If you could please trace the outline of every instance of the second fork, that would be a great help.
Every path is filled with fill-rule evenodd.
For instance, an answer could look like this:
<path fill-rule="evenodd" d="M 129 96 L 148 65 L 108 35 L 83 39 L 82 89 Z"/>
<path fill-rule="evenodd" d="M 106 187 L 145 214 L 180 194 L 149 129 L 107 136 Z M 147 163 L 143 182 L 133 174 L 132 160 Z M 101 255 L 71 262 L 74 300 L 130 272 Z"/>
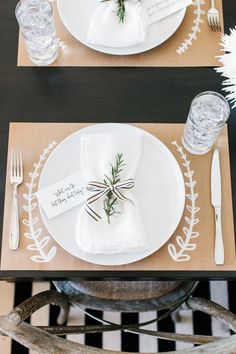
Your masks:
<path fill-rule="evenodd" d="M 213 32 L 221 32 L 220 17 L 219 12 L 216 8 L 215 4 L 215 0 L 211 0 L 211 5 L 210 9 L 207 12 L 207 18 L 208 24 Z"/>

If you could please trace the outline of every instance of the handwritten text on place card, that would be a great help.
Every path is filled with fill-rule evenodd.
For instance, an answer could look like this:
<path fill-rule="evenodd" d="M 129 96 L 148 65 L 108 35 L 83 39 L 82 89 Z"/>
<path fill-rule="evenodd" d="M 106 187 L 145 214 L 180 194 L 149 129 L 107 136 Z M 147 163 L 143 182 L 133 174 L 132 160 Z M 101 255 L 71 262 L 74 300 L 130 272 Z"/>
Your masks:
<path fill-rule="evenodd" d="M 150 23 L 151 24 L 161 20 L 186 7 L 192 4 L 192 0 L 144 0 L 143 5 L 148 15 Z"/>
<path fill-rule="evenodd" d="M 86 182 L 84 176 L 82 172 L 77 173 L 72 175 L 65 178 L 38 191 L 36 195 L 41 206 L 44 211 L 49 219 L 59 215 L 76 206 L 82 203 L 86 200 L 86 188 L 85 190 Z"/>

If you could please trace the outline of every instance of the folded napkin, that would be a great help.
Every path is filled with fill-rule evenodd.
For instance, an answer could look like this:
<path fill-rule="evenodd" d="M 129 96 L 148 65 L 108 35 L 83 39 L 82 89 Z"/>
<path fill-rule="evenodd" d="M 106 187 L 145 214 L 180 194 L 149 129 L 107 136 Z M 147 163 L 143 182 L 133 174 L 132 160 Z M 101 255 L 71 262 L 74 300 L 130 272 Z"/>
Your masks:
<path fill-rule="evenodd" d="M 110 47 L 122 48 L 136 45 L 145 42 L 146 38 L 146 33 L 148 25 L 148 18 L 147 14 L 139 0 L 130 0 L 125 3 L 125 7 L 126 11 L 124 21 L 123 23 L 119 21 L 117 14 L 118 5 L 116 0 L 109 0 L 111 1 L 99 2 L 91 18 L 91 19 L 87 36 L 87 43 L 92 44 Z"/>
<path fill-rule="evenodd" d="M 93 210 L 103 218 L 98 221 L 94 220 L 86 211 L 83 207 L 79 210 L 76 226 L 76 232 L 77 242 L 80 248 L 86 252 L 98 254 L 111 254 L 124 252 L 128 253 L 141 251 L 148 248 L 148 243 L 138 205 L 136 200 L 132 191 L 124 191 L 125 196 L 133 201 L 119 201 L 115 208 L 121 213 L 116 216 L 111 216 L 111 224 L 108 223 L 107 216 L 103 209 L 103 197 L 92 204 Z M 84 135 L 81 140 L 81 164 L 85 174 L 87 182 L 92 181 L 103 182 L 104 178 L 104 174 L 110 176 L 110 163 L 114 164 L 117 153 L 123 153 L 123 156 L 125 165 L 120 175 L 122 181 L 129 178 L 134 178 L 140 159 L 142 148 L 142 138 L 141 134 L 112 134 L 108 133 L 106 134 Z"/>

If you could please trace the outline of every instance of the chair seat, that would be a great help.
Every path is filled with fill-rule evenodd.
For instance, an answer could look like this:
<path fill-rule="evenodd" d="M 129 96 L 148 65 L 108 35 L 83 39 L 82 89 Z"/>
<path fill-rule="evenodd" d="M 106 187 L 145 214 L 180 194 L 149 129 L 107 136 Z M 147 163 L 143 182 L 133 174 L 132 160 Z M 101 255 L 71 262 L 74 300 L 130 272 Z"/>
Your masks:
<path fill-rule="evenodd" d="M 120 312 L 141 312 L 166 309 L 175 308 L 188 298 L 198 283 L 191 281 L 180 282 L 174 281 L 161 281 L 149 280 L 137 281 L 111 280 L 91 281 L 79 279 L 71 281 L 54 281 L 54 284 L 58 290 L 66 295 L 71 303 L 75 304 L 79 304 L 85 308 L 90 308 L 96 310 L 119 311 Z"/>
<path fill-rule="evenodd" d="M 82 293 L 92 296 L 104 299 L 117 300 L 145 300 L 154 298 L 158 298 L 166 295 L 178 287 L 182 283 L 178 281 L 114 281 L 110 280 L 108 281 L 85 281 L 79 280 L 77 281 L 71 281 L 70 283 L 74 288 Z"/>

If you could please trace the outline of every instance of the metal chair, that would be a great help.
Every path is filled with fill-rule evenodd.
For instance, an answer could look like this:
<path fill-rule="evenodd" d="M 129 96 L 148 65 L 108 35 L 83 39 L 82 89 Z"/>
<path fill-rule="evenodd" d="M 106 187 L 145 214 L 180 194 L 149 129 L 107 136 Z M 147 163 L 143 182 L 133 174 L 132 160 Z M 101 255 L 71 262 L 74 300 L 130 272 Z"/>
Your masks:
<path fill-rule="evenodd" d="M 67 319 L 70 305 L 103 310 L 118 311 L 144 311 L 166 309 L 165 317 L 183 303 L 191 310 L 204 312 L 224 322 L 232 330 L 236 333 L 236 316 L 221 306 L 201 298 L 195 298 L 191 296 L 197 282 L 176 282 L 140 281 L 104 281 L 100 282 L 80 281 L 73 282 L 65 281 L 56 281 L 55 285 L 59 291 L 47 291 L 37 294 L 16 307 L 10 314 L 0 317 L 0 329 L 1 333 L 8 336 L 37 353 L 44 354 L 96 354 L 118 354 L 118 352 L 98 349 L 75 343 L 59 337 L 66 334 L 79 333 L 91 333 L 120 330 L 130 330 L 136 333 L 150 335 L 169 340 L 189 342 L 198 344 L 200 346 L 187 350 L 187 353 L 236 353 L 236 334 L 226 338 L 160 332 L 147 330 L 143 328 L 145 324 L 119 325 L 109 323 L 95 326 L 62 326 L 63 322 Z M 61 309 L 58 320 L 59 326 L 43 327 L 35 327 L 23 321 L 40 308 L 49 304 L 59 305 Z M 186 350 L 176 352 L 186 353 Z"/>

